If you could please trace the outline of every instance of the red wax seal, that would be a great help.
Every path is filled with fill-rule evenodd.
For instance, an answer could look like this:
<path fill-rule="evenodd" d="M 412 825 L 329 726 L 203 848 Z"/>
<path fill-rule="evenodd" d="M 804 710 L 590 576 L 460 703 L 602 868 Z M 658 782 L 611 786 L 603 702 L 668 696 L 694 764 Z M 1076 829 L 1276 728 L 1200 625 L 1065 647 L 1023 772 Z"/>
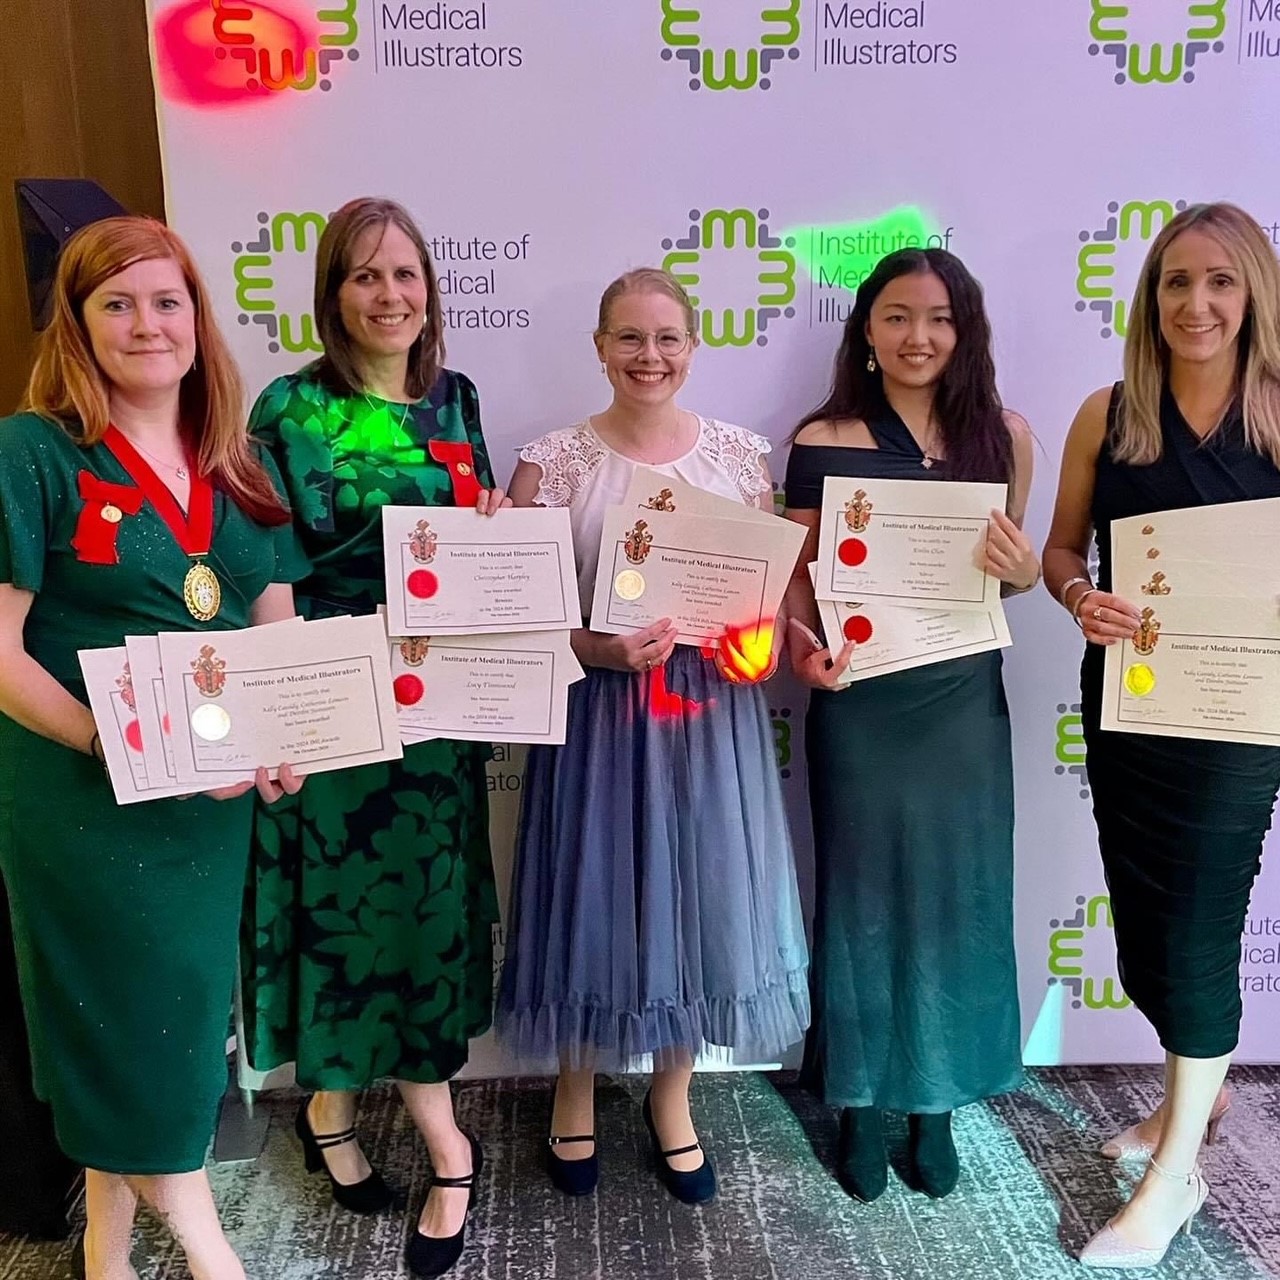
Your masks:
<path fill-rule="evenodd" d="M 873 627 L 869 619 L 864 615 L 857 614 L 850 617 L 844 625 L 844 634 L 846 639 L 857 644 L 863 644 L 870 640 L 873 633 Z"/>
<path fill-rule="evenodd" d="M 410 706 L 420 701 L 425 691 L 424 683 L 418 676 L 411 674 L 402 674 L 393 681 L 393 688 L 397 705 Z"/>
<path fill-rule="evenodd" d="M 143 753 L 143 744 L 139 720 L 135 718 L 128 723 L 125 730 L 125 740 L 130 749 L 139 753 Z"/>
<path fill-rule="evenodd" d="M 839 544 L 838 551 L 839 558 L 843 564 L 849 567 L 855 567 L 863 563 L 867 556 L 867 545 L 859 538 L 847 538 Z"/>
<path fill-rule="evenodd" d="M 410 594 L 416 598 L 424 600 L 432 598 L 438 590 L 438 578 L 432 571 L 424 569 L 419 569 L 412 572 L 407 579 L 407 587 Z"/>

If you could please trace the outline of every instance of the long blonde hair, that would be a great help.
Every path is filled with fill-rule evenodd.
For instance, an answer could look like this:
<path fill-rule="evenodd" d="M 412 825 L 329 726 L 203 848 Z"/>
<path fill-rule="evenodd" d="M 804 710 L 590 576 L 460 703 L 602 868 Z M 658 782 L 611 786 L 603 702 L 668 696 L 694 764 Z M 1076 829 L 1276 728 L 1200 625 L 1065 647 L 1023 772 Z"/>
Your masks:
<path fill-rule="evenodd" d="M 21 406 L 59 424 L 78 443 L 85 447 L 100 443 L 110 424 L 110 387 L 95 359 L 83 318 L 85 301 L 101 284 L 140 261 L 172 259 L 181 270 L 194 307 L 196 362 L 182 380 L 179 393 L 179 429 L 201 472 L 258 523 L 270 526 L 286 524 L 290 516 L 248 440 L 244 408 L 245 400 L 241 377 L 216 323 L 208 294 L 188 248 L 174 232 L 154 219 L 137 215 L 107 218 L 83 227 L 68 240 L 59 261 L 53 288 L 51 322 L 38 339 L 36 358 Z"/>
<path fill-rule="evenodd" d="M 1247 445 L 1280 466 L 1280 264 L 1269 240 L 1255 220 L 1234 204 L 1220 202 L 1190 206 L 1170 221 L 1152 243 L 1139 278 L 1124 355 L 1124 387 L 1113 454 L 1120 461 L 1149 465 L 1161 456 L 1160 400 L 1169 369 L 1169 350 L 1160 330 L 1157 295 L 1165 251 L 1182 232 L 1195 229 L 1216 239 L 1242 273 L 1249 297 L 1239 336 L 1238 391 Z"/>

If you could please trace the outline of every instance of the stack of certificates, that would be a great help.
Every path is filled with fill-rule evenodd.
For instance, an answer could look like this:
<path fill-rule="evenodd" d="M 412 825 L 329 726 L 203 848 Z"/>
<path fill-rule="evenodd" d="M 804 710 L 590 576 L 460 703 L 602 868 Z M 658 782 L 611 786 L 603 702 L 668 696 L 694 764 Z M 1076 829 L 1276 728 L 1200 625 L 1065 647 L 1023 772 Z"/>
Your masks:
<path fill-rule="evenodd" d="M 570 645 L 570 632 L 581 625 L 569 513 L 563 509 L 506 509 L 489 518 L 467 508 L 387 507 L 382 510 L 387 586 L 386 626 L 401 738 L 406 744 L 440 738 L 491 742 L 560 744 L 565 741 L 568 687 L 584 675 Z"/>
<path fill-rule="evenodd" d="M 999 581 L 983 570 L 991 509 L 1005 508 L 1005 484 L 826 477 L 817 558 L 811 569 L 818 608 L 829 649 L 835 654 L 852 641 L 852 657 L 842 684 L 1008 646 L 1011 641 L 1001 601 Z"/>
<path fill-rule="evenodd" d="M 1133 636 L 1107 648 L 1101 725 L 1104 729 L 1280 746 L 1280 498 L 1160 512 L 1112 523 L 1113 591 L 1140 609 L 1140 625 Z M 1083 601 L 1084 611 L 1097 607 L 1096 597 Z"/>
<path fill-rule="evenodd" d="M 298 619 L 240 630 L 184 632 L 127 638 L 123 647 L 80 651 L 79 658 L 114 793 L 120 804 L 198 793 L 253 780 L 258 766 L 296 765 L 301 773 L 321 772 L 401 757 L 384 624 L 378 617 L 345 617 L 313 622 Z"/>
<path fill-rule="evenodd" d="M 714 646 L 725 636 L 763 637 L 766 649 L 805 536 L 802 526 L 729 498 L 717 496 L 649 468 L 636 468 L 622 503 L 605 510 L 591 615 L 591 630 L 611 634 L 632 634 L 663 618 L 670 618 L 680 644 Z"/>

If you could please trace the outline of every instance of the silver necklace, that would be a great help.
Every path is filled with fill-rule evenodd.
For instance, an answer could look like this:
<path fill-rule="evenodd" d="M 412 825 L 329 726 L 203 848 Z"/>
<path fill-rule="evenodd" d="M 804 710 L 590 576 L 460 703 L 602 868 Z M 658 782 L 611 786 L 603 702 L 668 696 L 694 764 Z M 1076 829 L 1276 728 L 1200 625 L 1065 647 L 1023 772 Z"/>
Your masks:
<path fill-rule="evenodd" d="M 190 477 L 186 465 L 175 465 L 160 458 L 149 450 L 139 441 L 133 439 L 132 443 L 153 461 L 173 472 L 179 480 L 185 481 Z"/>
<path fill-rule="evenodd" d="M 404 429 L 412 404 L 405 403 L 401 405 L 402 411 L 399 423 L 397 424 L 400 429 Z M 369 407 L 375 411 L 378 411 L 380 407 L 371 397 L 368 393 L 362 391 L 362 395 Z M 387 407 L 388 413 L 390 413 L 390 406 L 393 402 L 383 398 L 383 405 Z"/>

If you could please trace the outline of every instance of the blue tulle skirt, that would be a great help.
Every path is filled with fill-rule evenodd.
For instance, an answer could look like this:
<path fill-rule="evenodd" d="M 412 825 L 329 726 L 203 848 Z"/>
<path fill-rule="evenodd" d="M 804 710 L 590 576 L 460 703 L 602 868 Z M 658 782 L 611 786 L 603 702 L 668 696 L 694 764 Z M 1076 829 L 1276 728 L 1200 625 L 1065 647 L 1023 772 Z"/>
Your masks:
<path fill-rule="evenodd" d="M 802 1037 L 809 1020 L 808 959 L 801 910 L 766 704 L 759 688 L 728 685 L 697 649 L 679 645 L 665 667 L 642 675 L 593 668 L 570 691 L 566 746 L 531 748 L 513 876 L 505 958 L 495 1024 L 500 1041 L 526 1064 L 624 1070 L 652 1054 L 659 1065 L 674 1053 L 722 1049 L 739 1062 L 773 1060 Z"/>

